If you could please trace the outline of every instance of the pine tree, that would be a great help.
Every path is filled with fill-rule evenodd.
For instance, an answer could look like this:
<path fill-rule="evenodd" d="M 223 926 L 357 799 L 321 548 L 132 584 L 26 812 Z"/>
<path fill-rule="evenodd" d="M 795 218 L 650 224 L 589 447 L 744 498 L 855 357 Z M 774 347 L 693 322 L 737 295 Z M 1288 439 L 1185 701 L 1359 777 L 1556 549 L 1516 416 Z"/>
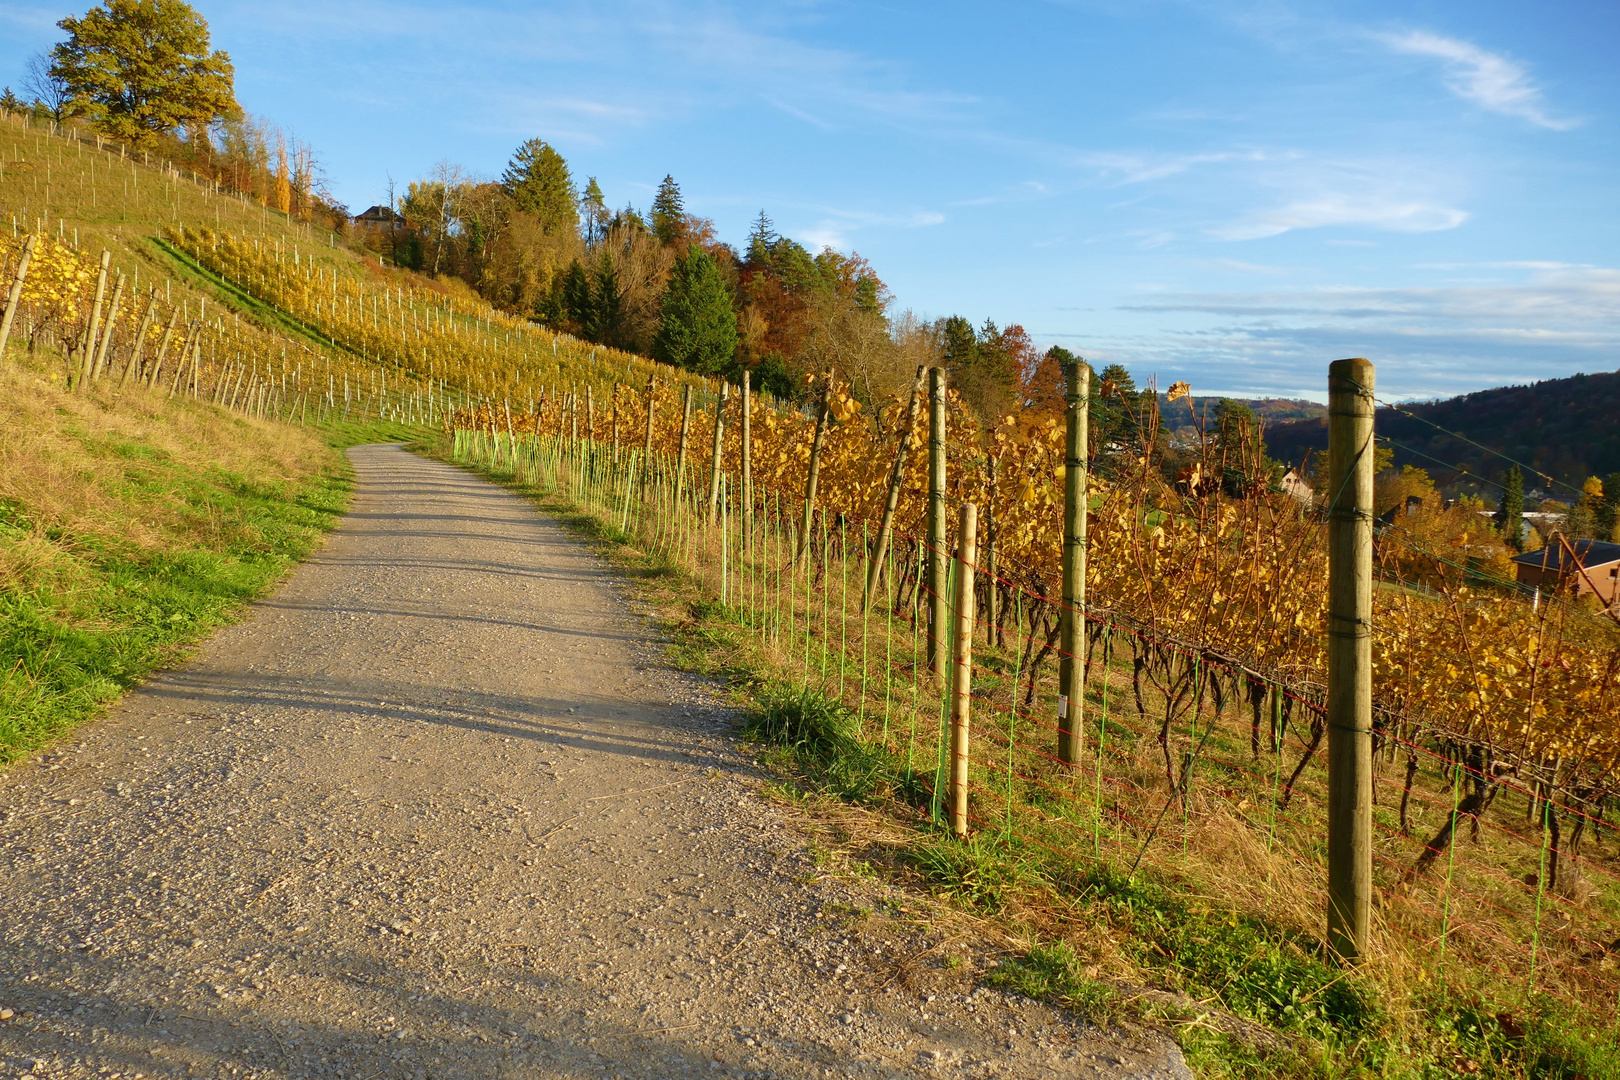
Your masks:
<path fill-rule="evenodd" d="M 671 175 L 666 175 L 659 188 L 651 207 L 652 229 L 660 243 L 669 244 L 683 237 L 685 232 L 683 199 L 679 188 Z"/>
<path fill-rule="evenodd" d="M 25 103 L 15 95 L 10 86 L 6 86 L 3 93 L 0 97 L 0 110 L 8 114 L 24 112 L 26 108 Z"/>
<path fill-rule="evenodd" d="M 1518 465 L 1513 465 L 1504 476 L 1502 493 L 1495 518 L 1505 543 L 1515 550 L 1522 550 L 1521 539 L 1524 504 L 1524 490 L 1523 475 Z"/>
<path fill-rule="evenodd" d="M 590 281 L 581 263 L 575 258 L 563 276 L 561 289 L 563 314 L 567 321 L 577 328 L 582 328 L 591 323 L 594 305 Z"/>
<path fill-rule="evenodd" d="M 591 287 L 592 307 L 590 314 L 584 325 L 587 337 L 592 341 L 605 344 L 613 344 L 618 332 L 621 316 L 621 300 L 616 266 L 611 250 L 603 250 L 596 266 Z"/>
<path fill-rule="evenodd" d="M 747 263 L 754 268 L 769 267 L 775 247 L 780 238 L 774 229 L 774 224 L 762 209 L 750 232 L 747 253 Z"/>
<path fill-rule="evenodd" d="M 605 237 L 610 215 L 606 207 L 603 193 L 595 177 L 590 177 L 582 200 L 586 231 L 585 239 L 588 246 L 593 246 Z"/>
<path fill-rule="evenodd" d="M 562 155 L 542 139 L 528 139 L 517 149 L 502 177 L 502 186 L 518 209 L 533 215 L 539 222 L 544 233 L 553 234 L 577 227 L 579 217 L 576 194 L 569 169 Z"/>
<path fill-rule="evenodd" d="M 699 247 L 693 246 L 676 262 L 672 276 L 663 298 L 660 326 L 654 344 L 654 353 L 658 359 L 705 374 L 719 374 L 732 362 L 738 343 L 737 326 L 730 293 L 712 256 Z"/>
<path fill-rule="evenodd" d="M 1604 496 L 1598 511 L 1598 538 L 1610 542 L 1620 542 L 1620 472 L 1611 472 L 1602 479 Z"/>

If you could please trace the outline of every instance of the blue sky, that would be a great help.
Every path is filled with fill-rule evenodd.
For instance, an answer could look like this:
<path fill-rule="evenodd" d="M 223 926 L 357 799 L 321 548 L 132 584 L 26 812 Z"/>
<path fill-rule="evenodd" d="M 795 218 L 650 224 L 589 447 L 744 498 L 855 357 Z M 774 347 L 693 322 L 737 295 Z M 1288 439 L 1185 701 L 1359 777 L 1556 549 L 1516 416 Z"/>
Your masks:
<path fill-rule="evenodd" d="M 1025 325 L 1035 339 L 1204 392 L 1322 397 L 1327 361 L 1350 354 L 1374 358 L 1384 396 L 1426 397 L 1620 366 L 1620 190 L 1615 123 L 1620 97 L 1620 6 L 1612 3 L 1207 3 L 1152 0 L 1027 3 L 334 3 L 207 0 L 197 5 L 236 64 L 239 100 L 314 145 L 336 195 L 357 211 L 446 158 L 479 175 L 496 176 L 517 143 L 536 134 L 556 144 L 581 178 L 596 175 L 612 204 L 646 206 L 665 172 L 680 181 L 690 211 L 715 219 L 723 237 L 739 244 L 762 207 L 786 235 L 865 254 L 905 309 Z M 9 0 L 0 9 L 0 73 L 19 73 L 28 53 L 52 44 L 63 9 Z"/>

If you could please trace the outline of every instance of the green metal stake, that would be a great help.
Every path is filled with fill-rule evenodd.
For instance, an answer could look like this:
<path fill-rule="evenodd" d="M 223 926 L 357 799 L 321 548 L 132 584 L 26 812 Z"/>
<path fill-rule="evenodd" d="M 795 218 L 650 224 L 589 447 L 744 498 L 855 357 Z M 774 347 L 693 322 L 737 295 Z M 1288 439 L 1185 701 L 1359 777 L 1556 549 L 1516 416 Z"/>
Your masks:
<path fill-rule="evenodd" d="M 1094 833 L 1094 858 L 1100 861 L 1100 838 L 1103 813 L 1103 761 L 1108 713 L 1108 694 L 1110 679 L 1111 641 L 1111 624 L 1103 626 L 1103 659 L 1101 676 L 1100 714 L 1098 735 L 1095 748 L 1096 761 L 1095 766 L 1096 771 Z"/>
<path fill-rule="evenodd" d="M 1449 912 L 1451 900 L 1456 842 L 1457 819 L 1460 793 L 1461 768 L 1453 763 L 1453 805 L 1451 815 L 1451 825 L 1448 846 L 1448 862 L 1445 887 L 1446 893 L 1443 908 L 1443 921 L 1439 944 L 1440 950 L 1437 975 L 1443 980 L 1449 928 Z"/>
<path fill-rule="evenodd" d="M 884 638 L 885 684 L 883 743 L 886 748 L 891 717 L 893 674 L 892 652 L 893 640 L 893 618 L 894 604 L 886 593 L 884 599 L 886 618 L 886 626 Z M 886 555 L 888 564 L 886 578 L 892 591 L 893 585 L 893 548 L 892 543 Z"/>
<path fill-rule="evenodd" d="M 921 632 L 920 618 L 921 566 L 919 565 L 917 584 L 913 587 L 912 610 L 913 640 L 912 660 L 913 678 L 911 710 L 912 721 L 907 750 L 907 768 L 909 774 L 913 769 L 917 728 L 920 714 L 919 687 L 920 640 Z"/>
<path fill-rule="evenodd" d="M 936 773 L 930 814 L 937 823 L 943 820 L 943 788 L 949 765 L 948 720 L 948 703 L 952 694 L 953 664 L 946 663 L 940 699 L 940 707 L 936 748 Z M 948 619 L 939 655 L 949 657 L 954 655 L 955 619 Z M 947 563 L 947 570 L 944 583 L 947 597 L 953 594 L 956 575 L 956 559 L 950 559 Z"/>
<path fill-rule="evenodd" d="M 839 701 L 844 701 L 848 651 L 848 616 L 847 611 L 848 589 L 847 523 L 841 523 L 840 532 L 841 595 L 841 627 L 840 650 L 838 657 L 839 679 Z"/>
<path fill-rule="evenodd" d="M 823 641 L 821 648 L 820 679 L 823 690 L 827 687 L 827 672 L 829 635 L 829 607 L 826 594 L 827 590 L 823 588 L 821 596 Z M 830 576 L 830 556 L 829 529 L 825 512 L 822 516 L 823 535 L 822 558 L 824 583 Z M 807 574 L 807 601 L 810 585 Z"/>
<path fill-rule="evenodd" d="M 1268 829 L 1268 856 L 1273 852 L 1278 811 L 1278 799 L 1285 733 L 1282 726 L 1283 704 L 1283 690 L 1278 684 L 1272 684 L 1270 688 L 1270 707 L 1274 746 L 1274 773 L 1272 793 L 1270 823 Z M 1268 858 L 1267 885 L 1270 880 L 1270 862 Z"/>
<path fill-rule="evenodd" d="M 1018 689 L 1021 678 L 1021 663 L 1023 650 L 1017 647 L 1015 639 L 1015 663 L 1009 707 L 1007 780 L 1006 841 L 1010 846 L 1013 826 L 1014 764 L 1014 746 L 1016 731 Z M 1015 613 L 1015 627 L 1022 627 L 1022 589 L 1016 592 L 1014 601 Z M 990 587 L 996 587 L 993 579 Z M 995 633 L 992 626 L 989 633 Z"/>
<path fill-rule="evenodd" d="M 1537 885 L 1537 892 L 1532 941 L 1532 950 L 1527 987 L 1527 997 L 1534 992 L 1535 978 L 1539 947 L 1539 927 L 1541 919 L 1542 902 L 1545 890 L 1546 866 L 1551 834 L 1550 829 L 1551 801 L 1550 796 L 1543 800 L 1543 839 Z"/>
<path fill-rule="evenodd" d="M 863 604 L 862 610 L 861 639 L 862 656 L 861 667 L 861 685 L 860 700 L 864 710 L 867 690 L 869 609 Z M 863 552 L 868 553 L 865 558 L 870 558 L 868 543 L 867 524 L 863 519 L 862 527 L 863 537 Z"/>

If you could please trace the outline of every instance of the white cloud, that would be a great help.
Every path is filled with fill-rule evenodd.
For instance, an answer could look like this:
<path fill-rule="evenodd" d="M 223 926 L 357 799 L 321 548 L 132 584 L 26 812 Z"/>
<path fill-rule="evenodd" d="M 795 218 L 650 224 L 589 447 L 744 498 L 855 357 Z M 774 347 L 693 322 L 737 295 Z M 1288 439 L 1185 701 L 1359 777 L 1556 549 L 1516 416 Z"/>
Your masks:
<path fill-rule="evenodd" d="M 1379 364 L 1380 392 L 1392 398 L 1444 395 L 1583 372 L 1614 370 L 1620 356 L 1620 268 L 1570 267 L 1529 272 L 1523 282 L 1436 287 L 1386 288 L 1332 287 L 1316 289 L 1142 294 L 1141 300 L 1121 310 L 1149 313 L 1173 326 L 1177 321 L 1196 328 L 1161 331 L 1109 344 L 1198 385 L 1225 384 L 1237 377 L 1274 392 L 1320 392 L 1326 361 L 1337 356 L 1366 355 Z M 1176 316 L 1214 316 L 1201 326 Z"/>
<path fill-rule="evenodd" d="M 1292 230 L 1337 226 L 1361 226 L 1396 232 L 1430 232 L 1456 228 L 1468 218 L 1467 212 L 1440 202 L 1391 193 L 1327 191 L 1317 195 L 1296 199 L 1272 209 L 1254 212 L 1235 222 L 1209 230 L 1209 235 L 1222 240 L 1250 240 L 1275 236 Z"/>
<path fill-rule="evenodd" d="M 796 230 L 797 237 L 813 251 L 823 247 L 845 250 L 851 246 L 851 235 L 861 228 L 922 228 L 942 224 L 946 219 L 944 214 L 931 211 L 918 211 L 908 214 L 886 214 L 852 210 L 833 209 L 826 211 L 826 216 L 813 226 Z"/>
<path fill-rule="evenodd" d="M 1424 31 L 1413 31 L 1405 34 L 1381 36 L 1387 45 L 1399 52 L 1436 58 L 1443 62 L 1448 72 L 1447 85 L 1456 94 L 1490 111 L 1527 120 L 1536 125 L 1555 130 L 1567 130 L 1578 125 L 1580 120 L 1551 117 L 1544 109 L 1541 92 L 1531 81 L 1528 72 L 1521 64 L 1503 55 L 1485 50 L 1469 42 Z"/>
<path fill-rule="evenodd" d="M 1072 161 L 1078 166 L 1097 170 L 1114 183 L 1125 185 L 1149 182 L 1174 176 L 1202 164 L 1222 163 L 1237 160 L 1255 161 L 1262 160 L 1264 155 L 1258 152 L 1216 152 L 1174 155 L 1160 154 L 1140 154 L 1117 152 L 1096 152 L 1076 155 Z"/>

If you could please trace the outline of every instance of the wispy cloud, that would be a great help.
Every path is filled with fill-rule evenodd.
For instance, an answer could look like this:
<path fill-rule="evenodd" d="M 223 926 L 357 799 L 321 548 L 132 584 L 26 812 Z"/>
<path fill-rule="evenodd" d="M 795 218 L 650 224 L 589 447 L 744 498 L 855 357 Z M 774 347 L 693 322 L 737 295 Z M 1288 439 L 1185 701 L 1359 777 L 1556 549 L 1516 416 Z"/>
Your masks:
<path fill-rule="evenodd" d="M 1122 355 L 1134 355 L 1205 387 L 1242 379 L 1246 385 L 1319 396 L 1325 361 L 1339 355 L 1367 355 L 1380 364 L 1380 389 L 1392 397 L 1424 397 L 1613 368 L 1620 353 L 1620 268 L 1568 267 L 1534 272 L 1524 282 L 1451 287 L 1353 288 L 1159 294 L 1121 309 L 1164 316 L 1201 315 L 1216 317 L 1208 326 L 1184 332 L 1170 331 L 1108 343 Z"/>
<path fill-rule="evenodd" d="M 1199 165 L 1228 162 L 1236 160 L 1261 161 L 1265 155 L 1257 151 L 1224 151 L 1217 152 L 1178 154 L 1165 154 L 1114 152 L 1088 152 L 1075 155 L 1072 163 L 1078 167 L 1097 170 L 1108 181 L 1122 185 L 1138 184 L 1164 179 L 1187 171 Z"/>
<path fill-rule="evenodd" d="M 1383 41 L 1398 52 L 1435 58 L 1443 62 L 1447 71 L 1447 86 L 1457 95 L 1490 111 L 1523 119 L 1547 129 L 1566 130 L 1579 125 L 1578 119 L 1549 116 L 1544 106 L 1540 89 L 1532 81 L 1524 66 L 1504 55 L 1491 52 L 1469 42 L 1425 31 L 1412 31 L 1407 33 L 1381 35 Z"/>
<path fill-rule="evenodd" d="M 1390 231 L 1416 233 L 1438 231 L 1457 227 L 1467 220 L 1467 212 L 1440 202 L 1406 197 L 1396 193 L 1331 191 L 1294 200 L 1274 208 L 1253 212 L 1234 222 L 1208 230 L 1209 235 L 1222 240 L 1253 240 L 1279 235 L 1293 230 L 1337 226 L 1361 226 Z"/>
<path fill-rule="evenodd" d="M 933 211 L 917 211 L 907 214 L 893 214 L 841 209 L 831 209 L 813 226 L 796 230 L 796 237 L 813 249 L 824 247 L 848 250 L 854 233 L 862 229 L 875 228 L 903 229 L 932 227 L 943 223 L 946 219 L 944 214 Z"/>

